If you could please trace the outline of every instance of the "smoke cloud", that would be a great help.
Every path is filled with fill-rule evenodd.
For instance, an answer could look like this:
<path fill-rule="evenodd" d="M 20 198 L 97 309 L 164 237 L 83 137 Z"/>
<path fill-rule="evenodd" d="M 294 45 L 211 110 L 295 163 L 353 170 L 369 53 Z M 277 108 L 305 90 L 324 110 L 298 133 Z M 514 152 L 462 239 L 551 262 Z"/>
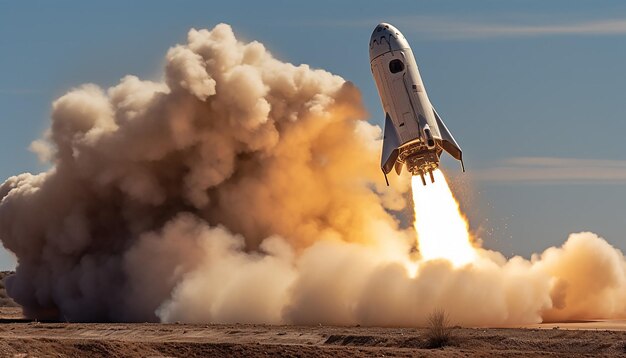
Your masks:
<path fill-rule="evenodd" d="M 241 43 L 228 25 L 221 24 L 210 30 L 190 30 L 186 44 L 171 47 L 165 58 L 164 80 L 155 82 L 127 76 L 107 91 L 91 83 L 72 90 L 53 103 L 50 130 L 30 148 L 53 163 L 51 170 L 37 175 L 23 174 L 8 179 L 0 187 L 0 240 L 19 259 L 16 274 L 7 281 L 7 290 L 29 317 L 82 321 L 161 321 L 305 324 L 423 325 L 432 309 L 445 308 L 456 323 L 464 325 L 495 325 L 532 323 L 549 320 L 626 317 L 626 261 L 620 251 L 592 233 L 573 234 L 561 248 L 551 248 L 529 260 L 518 257 L 508 260 L 499 253 L 477 248 L 477 261 L 458 268 L 443 260 L 415 260 L 415 230 L 402 227 L 392 212 L 406 208 L 410 177 L 393 178 L 392 188 L 382 187 L 378 165 L 381 130 L 363 120 L 366 116 L 358 89 L 340 77 L 305 65 L 296 66 L 276 60 L 259 42 Z"/>

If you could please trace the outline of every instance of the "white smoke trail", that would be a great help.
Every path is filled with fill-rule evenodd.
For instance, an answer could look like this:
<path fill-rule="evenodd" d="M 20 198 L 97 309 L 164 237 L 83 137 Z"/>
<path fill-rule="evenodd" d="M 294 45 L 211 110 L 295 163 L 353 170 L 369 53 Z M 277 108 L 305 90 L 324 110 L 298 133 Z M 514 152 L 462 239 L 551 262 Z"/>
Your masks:
<path fill-rule="evenodd" d="M 17 273 L 7 284 L 8 291 L 30 317 L 74 320 L 303 323 L 314 324 L 422 325 L 431 309 L 444 306 L 458 324 L 481 325 L 536 322 L 546 319 L 619 317 L 626 314 L 626 263 L 621 253 L 591 233 L 573 234 L 561 248 L 552 248 L 528 261 L 518 257 L 508 260 L 498 253 L 479 249 L 472 263 L 457 268 L 444 260 L 414 261 L 410 252 L 416 235 L 412 229 L 401 229 L 389 210 L 402 210 L 411 180 L 403 176 L 388 189 L 381 186 L 378 164 L 381 130 L 361 120 L 365 115 L 358 90 L 340 77 L 304 65 L 296 66 L 276 60 L 259 42 L 238 42 L 229 26 L 222 24 L 211 30 L 190 30 L 187 43 L 168 50 L 163 82 L 150 82 L 129 75 L 107 91 L 91 84 L 74 89 L 54 102 L 48 136 L 32 145 L 43 157 L 52 158 L 53 169 L 38 175 L 24 174 L 7 179 L 0 187 L 0 240 L 18 259 Z"/>

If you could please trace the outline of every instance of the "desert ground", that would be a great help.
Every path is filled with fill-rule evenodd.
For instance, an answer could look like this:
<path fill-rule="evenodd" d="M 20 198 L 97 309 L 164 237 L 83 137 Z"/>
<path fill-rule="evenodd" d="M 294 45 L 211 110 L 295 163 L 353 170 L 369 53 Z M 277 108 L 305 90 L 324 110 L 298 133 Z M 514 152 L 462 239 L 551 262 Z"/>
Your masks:
<path fill-rule="evenodd" d="M 546 355 L 563 357 L 582 356 L 626 356 L 626 321 L 589 321 L 541 324 L 522 327 L 496 328 L 452 328 L 450 342 L 442 348 L 430 348 L 427 328 L 340 327 L 324 326 L 280 326 L 237 324 L 190 324 L 126 323 L 82 323 L 40 322 L 24 319 L 19 308 L 0 290 L 5 306 L 0 309 L 0 357 L 74 357 L 78 356 L 101 357 L 270 357 L 374 357 L 459 356 L 527 356 Z"/>

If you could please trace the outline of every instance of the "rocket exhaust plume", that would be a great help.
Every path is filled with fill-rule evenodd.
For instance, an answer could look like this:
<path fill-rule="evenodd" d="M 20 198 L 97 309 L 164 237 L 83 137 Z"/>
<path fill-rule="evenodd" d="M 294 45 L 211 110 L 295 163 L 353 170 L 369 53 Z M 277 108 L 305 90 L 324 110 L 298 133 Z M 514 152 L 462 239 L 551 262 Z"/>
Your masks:
<path fill-rule="evenodd" d="M 472 262 L 476 255 L 470 241 L 468 223 L 461 213 L 458 205 L 442 173 L 437 170 L 433 172 L 435 182 L 423 187 L 421 180 L 416 176 L 412 177 L 413 200 L 415 209 L 415 228 L 418 235 L 418 248 L 423 260 L 444 259 L 456 266 L 462 265 Z"/>
<path fill-rule="evenodd" d="M 508 260 L 500 254 L 471 245 L 466 224 L 440 172 L 436 172 L 436 184 L 414 190 L 416 228 L 402 228 L 390 212 L 404 209 L 411 183 L 406 176 L 394 177 L 390 189 L 380 182 L 378 164 L 382 130 L 362 120 L 365 116 L 358 89 L 338 76 L 303 65 L 296 66 L 276 60 L 259 42 L 239 42 L 228 25 L 221 24 L 211 30 L 190 30 L 186 43 L 170 49 L 165 58 L 164 79 L 156 82 L 127 76 L 109 90 L 90 84 L 73 89 L 53 103 L 50 130 L 32 148 L 53 163 L 51 170 L 37 175 L 23 174 L 7 179 L 0 187 L 0 240 L 18 259 L 16 274 L 7 281 L 7 292 L 23 306 L 26 316 L 74 321 L 184 321 L 188 322 L 304 324 L 423 325 L 433 308 L 445 308 L 454 322 L 463 325 L 494 325 L 532 323 L 547 320 L 626 317 L 626 266 L 623 254 L 592 233 L 572 234 L 562 247 L 552 248 L 527 260 L 517 256 Z M 419 260 L 410 253 L 418 234 Z M 438 212 L 447 217 L 430 218 Z"/>

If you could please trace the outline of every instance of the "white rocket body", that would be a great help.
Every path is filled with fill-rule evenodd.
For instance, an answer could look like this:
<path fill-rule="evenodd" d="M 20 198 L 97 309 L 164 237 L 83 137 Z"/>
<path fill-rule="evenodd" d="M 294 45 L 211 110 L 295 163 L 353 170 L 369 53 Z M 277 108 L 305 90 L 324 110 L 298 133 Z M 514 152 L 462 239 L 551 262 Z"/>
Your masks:
<path fill-rule="evenodd" d="M 444 150 L 463 164 L 462 151 L 430 102 L 423 83 L 412 51 L 405 37 L 392 25 L 382 22 L 374 30 L 370 39 L 369 48 L 371 69 L 379 94 L 385 114 L 385 124 L 381 168 L 385 176 L 394 168 L 399 176 L 404 164 L 412 175 L 420 175 L 425 186 L 424 174 L 429 173 L 432 181 L 434 181 L 432 173 L 439 165 L 439 157 Z"/>

